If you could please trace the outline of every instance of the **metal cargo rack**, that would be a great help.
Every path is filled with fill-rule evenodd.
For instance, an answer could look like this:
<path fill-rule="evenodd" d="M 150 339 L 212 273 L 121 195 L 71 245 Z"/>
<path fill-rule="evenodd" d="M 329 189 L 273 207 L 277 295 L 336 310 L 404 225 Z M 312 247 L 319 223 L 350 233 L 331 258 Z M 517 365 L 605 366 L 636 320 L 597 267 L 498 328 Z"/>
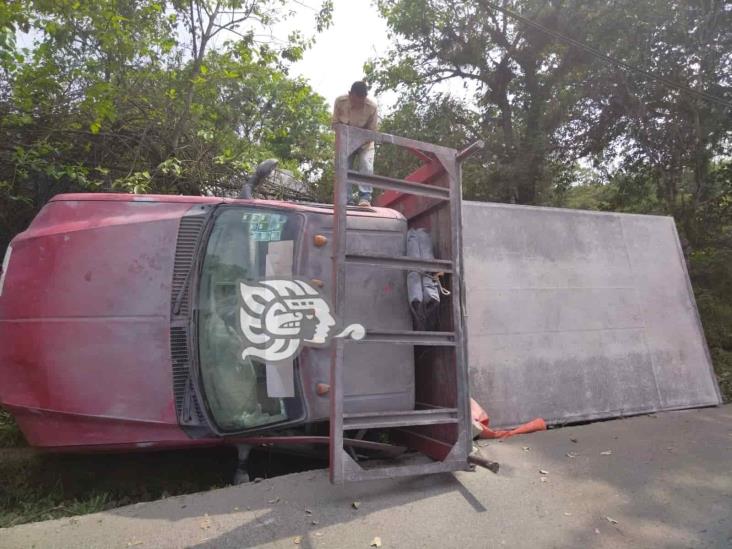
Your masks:
<path fill-rule="evenodd" d="M 476 144 L 463 151 L 378 132 L 337 124 L 334 193 L 333 304 L 337 315 L 345 317 L 348 265 L 375 265 L 384 268 L 442 274 L 442 282 L 451 294 L 442 298 L 440 306 L 439 331 L 382 330 L 377 326 L 366 326 L 366 336 L 360 341 L 333 339 L 330 379 L 331 393 L 330 426 L 330 478 L 333 483 L 360 480 L 470 469 L 469 456 L 472 447 L 469 402 L 467 350 L 465 330 L 462 265 L 461 202 L 461 162 L 482 144 Z M 347 241 L 346 222 L 349 184 L 368 184 L 384 190 L 416 195 L 419 207 L 406 215 L 409 228 L 426 228 L 431 232 L 436 260 L 424 260 L 403 256 L 351 253 Z M 344 360 L 350 345 L 358 345 L 365 342 L 415 346 L 415 409 L 387 411 L 361 413 L 344 413 Z M 371 141 L 405 148 L 432 166 L 420 181 L 360 173 L 349 169 L 349 157 L 363 145 Z M 429 459 L 386 462 L 377 467 L 364 467 L 344 449 L 344 430 L 390 429 L 396 442 L 419 453 Z"/>

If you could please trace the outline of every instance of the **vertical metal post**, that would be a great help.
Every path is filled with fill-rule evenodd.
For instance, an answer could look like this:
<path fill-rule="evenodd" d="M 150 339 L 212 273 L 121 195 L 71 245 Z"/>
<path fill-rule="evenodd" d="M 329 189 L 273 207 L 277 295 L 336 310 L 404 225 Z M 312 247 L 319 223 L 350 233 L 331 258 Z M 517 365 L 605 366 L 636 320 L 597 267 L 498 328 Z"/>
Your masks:
<path fill-rule="evenodd" d="M 343 318 L 345 301 L 345 265 L 347 218 L 347 199 L 348 143 L 349 135 L 346 126 L 336 125 L 335 162 L 333 269 L 332 277 L 333 285 L 332 303 L 336 314 Z M 334 338 L 331 343 L 330 400 L 330 441 L 329 454 L 331 483 L 341 483 L 344 478 L 343 447 L 343 363 L 344 341 L 339 338 Z"/>
<path fill-rule="evenodd" d="M 465 298 L 462 274 L 463 253 L 462 230 L 462 164 L 460 157 L 456 154 L 453 165 L 454 171 L 449 177 L 450 192 L 451 252 L 453 263 L 453 276 L 452 280 L 453 296 L 452 303 L 454 330 L 456 335 L 455 358 L 457 382 L 457 406 L 461 425 L 470 425 L 469 380 L 468 372 L 469 368 L 465 332 Z M 470 454 L 472 450 L 471 436 L 467 436 L 464 440 L 466 456 Z"/>

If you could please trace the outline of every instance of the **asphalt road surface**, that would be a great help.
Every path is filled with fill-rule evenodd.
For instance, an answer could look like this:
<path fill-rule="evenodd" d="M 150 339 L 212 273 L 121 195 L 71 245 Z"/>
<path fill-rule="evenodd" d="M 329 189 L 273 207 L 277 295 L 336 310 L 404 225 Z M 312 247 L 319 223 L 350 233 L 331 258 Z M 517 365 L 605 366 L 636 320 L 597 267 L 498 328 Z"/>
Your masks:
<path fill-rule="evenodd" d="M 732 547 L 732 405 L 707 409 L 665 413 L 559 429 L 498 441 L 481 442 L 483 455 L 502 463 L 499 474 L 482 471 L 332 486 L 325 471 L 306 472 L 259 482 L 130 506 L 96 514 L 0 529 L 0 548 L 90 547 L 109 548 L 183 547 L 238 548 L 255 546 L 299 548 L 394 547 L 511 547 L 579 547 L 673 547 Z"/>

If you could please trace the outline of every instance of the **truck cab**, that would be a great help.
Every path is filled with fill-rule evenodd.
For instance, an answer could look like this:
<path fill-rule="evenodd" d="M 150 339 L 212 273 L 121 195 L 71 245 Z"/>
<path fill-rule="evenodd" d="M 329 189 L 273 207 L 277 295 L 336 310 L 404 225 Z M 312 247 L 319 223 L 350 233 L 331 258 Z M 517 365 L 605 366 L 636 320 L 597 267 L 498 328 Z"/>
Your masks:
<path fill-rule="evenodd" d="M 275 278 L 303 280 L 327 297 L 332 283 L 333 207 L 326 205 L 207 197 L 112 194 L 66 194 L 51 199 L 24 233 L 17 235 L 6 252 L 0 292 L 0 403 L 12 412 L 32 446 L 70 450 L 177 447 L 221 443 L 242 435 L 285 429 L 296 431 L 329 418 L 329 348 L 305 347 L 288 366 L 250 357 L 242 360 L 243 334 L 239 328 L 238 284 L 242 281 Z M 344 409 L 350 413 L 414 409 L 414 353 L 407 347 L 364 342 L 349 352 L 344 399 Z M 344 323 L 376 324 L 395 330 L 412 329 L 403 273 L 373 266 L 353 270 L 347 290 Z M 404 255 L 407 222 L 401 214 L 387 208 L 348 208 L 349 247 L 355 253 L 377 252 Z"/>

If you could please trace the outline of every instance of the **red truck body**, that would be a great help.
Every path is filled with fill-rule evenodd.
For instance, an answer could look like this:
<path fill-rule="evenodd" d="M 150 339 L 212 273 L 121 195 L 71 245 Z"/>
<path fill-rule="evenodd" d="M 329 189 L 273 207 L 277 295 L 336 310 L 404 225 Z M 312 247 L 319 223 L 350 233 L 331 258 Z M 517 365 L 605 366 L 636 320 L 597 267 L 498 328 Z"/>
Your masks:
<path fill-rule="evenodd" d="M 28 228 L 11 242 L 0 285 L 0 404 L 13 414 L 30 445 L 57 450 L 103 450 L 176 447 L 228 443 L 227 438 L 205 431 L 194 436 L 181 427 L 171 368 L 171 296 L 177 240 L 182 217 L 195 208 L 216 206 L 264 208 L 327 219 L 331 212 L 327 206 L 256 200 L 231 200 L 209 197 L 102 194 L 59 195 L 46 205 Z M 307 412 L 300 422 L 327 418 L 327 397 L 317 396 L 314 385 L 326 374 L 316 368 L 303 374 L 302 398 Z M 393 210 L 374 208 L 351 211 L 355 220 L 401 224 L 404 219 Z M 330 265 L 327 249 L 322 257 L 302 259 L 301 275 L 314 275 L 315 263 Z M 302 236 L 304 249 L 309 246 L 312 235 L 307 222 Z"/>

